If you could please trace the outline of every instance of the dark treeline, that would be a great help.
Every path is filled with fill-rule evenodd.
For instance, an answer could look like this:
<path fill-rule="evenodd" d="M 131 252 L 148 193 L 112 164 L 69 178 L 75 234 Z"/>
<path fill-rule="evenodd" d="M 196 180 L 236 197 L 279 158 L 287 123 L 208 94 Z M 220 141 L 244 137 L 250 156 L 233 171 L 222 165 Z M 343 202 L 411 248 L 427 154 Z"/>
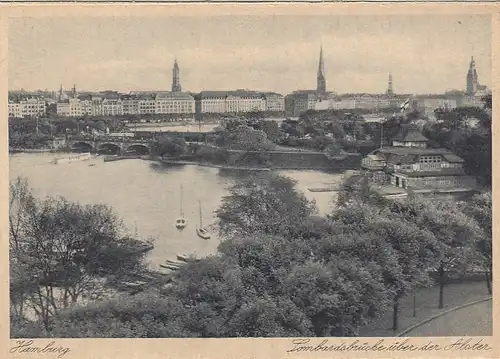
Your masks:
<path fill-rule="evenodd" d="M 326 217 L 318 217 L 316 206 L 297 191 L 289 178 L 267 173 L 243 180 L 232 188 L 217 211 L 220 242 L 217 254 L 198 261 L 190 261 L 173 275 L 172 282 L 165 287 L 154 283 L 139 294 L 123 296 L 108 295 L 101 289 L 90 303 L 77 297 L 72 303 L 72 293 L 91 295 L 90 288 L 110 288 L 118 275 L 143 271 L 143 257 L 137 254 L 135 242 L 118 234 L 108 212 L 96 207 L 82 207 L 66 202 L 34 201 L 26 187 L 12 186 L 11 237 L 11 326 L 13 337 L 239 337 L 356 336 L 363 325 L 389 311 L 394 314 L 394 329 L 397 329 L 398 301 L 420 287 L 440 284 L 441 297 L 436 299 L 436 307 L 445 305 L 447 278 L 481 269 L 491 291 L 491 192 L 476 195 L 470 202 L 425 201 L 411 196 L 408 200 L 397 202 L 382 198 L 372 191 L 366 177 L 352 177 L 344 182 L 334 210 Z M 45 245 L 47 257 L 28 255 L 36 244 L 44 243 L 43 238 L 57 238 L 57 248 L 65 254 L 59 257 Z M 27 253 L 30 261 L 43 261 L 46 271 L 31 272 L 39 268 L 21 260 Z M 56 288 L 70 296 L 57 302 L 51 295 Z M 29 318 L 27 307 L 35 311 L 35 318 Z M 35 237 L 31 227 L 40 229 Z"/>

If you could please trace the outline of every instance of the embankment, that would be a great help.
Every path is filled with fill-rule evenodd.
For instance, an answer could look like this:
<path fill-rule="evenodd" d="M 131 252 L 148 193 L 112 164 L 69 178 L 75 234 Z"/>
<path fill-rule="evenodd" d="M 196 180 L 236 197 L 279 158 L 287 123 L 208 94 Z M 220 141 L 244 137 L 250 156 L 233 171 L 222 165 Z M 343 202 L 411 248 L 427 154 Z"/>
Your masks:
<path fill-rule="evenodd" d="M 248 166 L 262 166 L 274 169 L 301 170 L 337 170 L 356 169 L 360 167 L 361 159 L 361 155 L 357 154 L 345 154 L 332 158 L 328 158 L 323 152 L 270 151 L 264 152 L 228 150 L 228 164 L 239 166 L 241 165 Z"/>

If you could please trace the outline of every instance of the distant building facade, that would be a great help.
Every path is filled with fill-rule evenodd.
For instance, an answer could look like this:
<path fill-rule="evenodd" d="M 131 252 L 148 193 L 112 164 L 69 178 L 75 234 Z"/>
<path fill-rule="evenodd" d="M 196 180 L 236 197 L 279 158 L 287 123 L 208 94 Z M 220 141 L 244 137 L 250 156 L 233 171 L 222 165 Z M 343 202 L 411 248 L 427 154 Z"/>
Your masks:
<path fill-rule="evenodd" d="M 195 102 L 194 97 L 187 93 L 179 92 L 170 92 L 157 92 L 155 99 L 155 114 L 194 114 L 195 108 Z"/>
<path fill-rule="evenodd" d="M 266 106 L 266 111 L 273 112 L 284 112 L 285 108 L 285 101 L 284 96 L 278 93 L 270 92 L 268 92 L 263 94 Z"/>
<path fill-rule="evenodd" d="M 45 115 L 47 106 L 46 101 L 41 99 L 35 98 L 31 98 L 18 101 L 9 101 L 8 105 L 8 109 L 9 117 L 14 118 L 21 118 L 41 116 Z"/>
<path fill-rule="evenodd" d="M 275 93 L 263 93 L 255 91 L 245 90 L 235 90 L 233 91 L 203 91 L 195 95 L 195 106 L 197 114 L 232 113 L 258 112 L 267 111 L 283 111 L 284 105 L 283 95 Z"/>

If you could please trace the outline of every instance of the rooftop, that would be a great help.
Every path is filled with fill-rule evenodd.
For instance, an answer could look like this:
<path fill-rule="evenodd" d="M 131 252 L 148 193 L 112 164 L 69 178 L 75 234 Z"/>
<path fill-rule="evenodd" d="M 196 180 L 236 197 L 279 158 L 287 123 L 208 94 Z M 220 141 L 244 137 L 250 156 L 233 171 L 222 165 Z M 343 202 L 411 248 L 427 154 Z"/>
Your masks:
<path fill-rule="evenodd" d="M 408 124 L 406 125 L 401 125 L 401 128 L 399 133 L 392 139 L 393 141 L 410 142 L 428 142 L 428 139 L 424 136 L 421 133 L 417 126 L 413 124 Z"/>
<path fill-rule="evenodd" d="M 192 100 L 193 98 L 189 93 L 181 92 L 173 92 L 161 91 L 163 92 L 158 92 L 156 95 L 156 99 L 171 99 L 188 100 Z"/>

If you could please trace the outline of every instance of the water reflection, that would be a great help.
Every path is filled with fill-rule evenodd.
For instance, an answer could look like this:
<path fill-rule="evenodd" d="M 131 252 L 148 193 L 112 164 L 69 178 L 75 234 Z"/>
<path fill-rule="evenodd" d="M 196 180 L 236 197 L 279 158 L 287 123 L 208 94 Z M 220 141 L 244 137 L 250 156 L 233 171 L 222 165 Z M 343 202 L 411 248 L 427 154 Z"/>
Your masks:
<path fill-rule="evenodd" d="M 98 157 L 88 161 L 54 165 L 50 163 L 54 154 L 17 154 L 10 157 L 10 180 L 20 176 L 27 178 L 37 197 L 60 196 L 85 204 L 107 204 L 113 207 L 116 212 L 130 230 L 136 229 L 142 237 L 156 237 L 155 248 L 150 254 L 149 258 L 152 264 L 156 268 L 167 259 L 174 259 L 178 253 L 195 253 L 200 256 L 214 254 L 220 241 L 216 229 L 211 227 L 212 238 L 207 240 L 200 239 L 196 233 L 196 225 L 199 221 L 199 200 L 203 208 L 203 224 L 207 226 L 217 223 L 215 211 L 219 208 L 222 197 L 228 195 L 228 189 L 239 181 L 254 176 L 265 175 L 266 172 L 257 172 L 186 165 L 173 165 L 135 159 L 107 162 Z M 330 210 L 330 200 L 334 193 L 309 193 L 308 188 L 341 180 L 342 175 L 310 171 L 279 171 L 278 173 L 288 176 L 297 181 L 296 188 L 304 193 L 309 200 L 315 199 L 322 214 Z M 183 189 L 183 210 L 188 223 L 185 229 L 180 231 L 174 226 L 180 212 L 181 184 Z"/>

